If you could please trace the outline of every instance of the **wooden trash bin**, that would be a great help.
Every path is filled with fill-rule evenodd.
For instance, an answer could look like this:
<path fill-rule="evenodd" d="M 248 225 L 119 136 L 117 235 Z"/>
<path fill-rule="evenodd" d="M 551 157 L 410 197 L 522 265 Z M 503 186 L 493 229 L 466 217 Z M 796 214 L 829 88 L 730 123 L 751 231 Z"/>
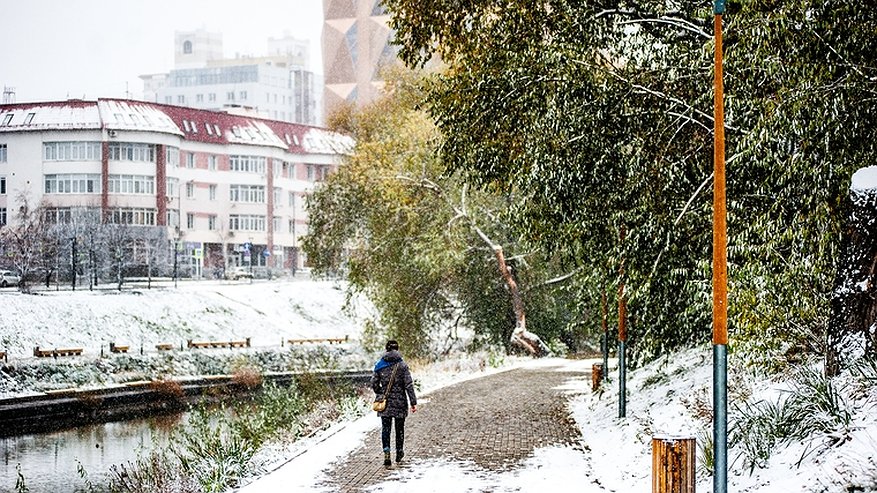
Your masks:
<path fill-rule="evenodd" d="M 602 363 L 594 363 L 592 366 L 592 391 L 597 392 L 599 389 L 602 381 L 604 377 L 604 369 Z"/>
<path fill-rule="evenodd" d="M 696 442 L 694 437 L 670 435 L 655 435 L 652 440 L 653 458 L 653 493 L 695 493 L 696 477 L 695 473 L 696 463 Z"/>

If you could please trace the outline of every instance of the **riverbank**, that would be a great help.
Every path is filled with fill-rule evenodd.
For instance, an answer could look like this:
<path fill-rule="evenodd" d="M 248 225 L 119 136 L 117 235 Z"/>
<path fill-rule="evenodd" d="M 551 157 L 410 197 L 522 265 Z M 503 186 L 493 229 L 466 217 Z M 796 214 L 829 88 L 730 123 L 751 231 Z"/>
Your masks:
<path fill-rule="evenodd" d="M 204 402 L 218 402 L 237 399 L 257 391 L 264 385 L 288 386 L 299 378 L 315 379 L 333 385 L 343 382 L 359 387 L 366 385 L 372 374 L 367 369 L 362 371 L 298 372 L 270 373 L 262 375 L 253 375 L 246 379 L 236 375 L 223 375 L 165 380 L 139 381 L 93 389 L 77 389 L 73 388 L 19 397 L 0 399 L 0 437 L 49 432 L 86 426 L 92 424 L 152 417 L 163 414 L 176 413 Z"/>
<path fill-rule="evenodd" d="M 69 388 L 99 387 L 143 380 L 230 374 L 239 368 L 249 366 L 261 372 L 360 368 L 373 358 L 362 350 L 359 343 L 362 321 L 368 314 L 368 304 L 364 302 L 346 303 L 344 285 L 335 281 L 294 279 L 290 280 L 245 282 L 181 282 L 176 289 L 169 287 L 135 291 L 38 291 L 34 294 L 24 294 L 8 289 L 0 291 L 3 313 L 0 325 L 0 351 L 7 352 L 7 360 L 0 370 L 0 399 Z M 232 349 L 188 348 L 187 341 L 250 341 L 250 347 Z M 34 358 L 35 348 L 80 348 L 82 355 L 53 358 Z M 314 344 L 290 346 L 289 340 L 346 338 L 349 343 L 340 345 Z M 110 353 L 111 344 L 128 347 L 128 353 Z M 173 350 L 161 351 L 155 346 L 168 344 Z"/>

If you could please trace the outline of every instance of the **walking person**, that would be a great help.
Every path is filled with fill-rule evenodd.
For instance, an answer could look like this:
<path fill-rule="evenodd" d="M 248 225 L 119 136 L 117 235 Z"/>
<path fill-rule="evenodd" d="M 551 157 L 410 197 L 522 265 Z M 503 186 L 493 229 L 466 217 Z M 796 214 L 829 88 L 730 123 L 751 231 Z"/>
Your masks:
<path fill-rule="evenodd" d="M 382 422 L 382 429 L 381 438 L 384 455 L 384 466 L 390 466 L 390 441 L 391 429 L 395 424 L 395 437 L 396 463 L 400 462 L 404 456 L 404 428 L 409 406 L 412 413 L 416 412 L 417 401 L 412 378 L 409 368 L 403 360 L 397 340 L 389 340 L 385 347 L 386 351 L 375 365 L 371 385 L 375 393 L 375 409 Z M 382 401 L 386 402 L 383 410 L 378 410 L 381 406 L 376 404 Z"/>

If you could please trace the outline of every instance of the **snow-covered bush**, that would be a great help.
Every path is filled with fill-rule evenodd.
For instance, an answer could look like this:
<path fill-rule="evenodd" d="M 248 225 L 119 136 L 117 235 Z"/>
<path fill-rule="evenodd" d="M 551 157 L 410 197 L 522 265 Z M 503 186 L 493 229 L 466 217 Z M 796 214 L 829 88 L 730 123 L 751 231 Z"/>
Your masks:
<path fill-rule="evenodd" d="M 776 448 L 783 443 L 811 438 L 821 438 L 824 443 L 834 443 L 843 439 L 853 419 L 853 412 L 846 396 L 846 388 L 835 379 L 824 376 L 817 366 L 805 365 L 799 369 L 789 389 L 774 400 L 761 400 L 753 403 L 745 401 L 735 407 L 729 440 L 730 445 L 737 448 L 739 456 L 750 471 L 765 466 Z"/>

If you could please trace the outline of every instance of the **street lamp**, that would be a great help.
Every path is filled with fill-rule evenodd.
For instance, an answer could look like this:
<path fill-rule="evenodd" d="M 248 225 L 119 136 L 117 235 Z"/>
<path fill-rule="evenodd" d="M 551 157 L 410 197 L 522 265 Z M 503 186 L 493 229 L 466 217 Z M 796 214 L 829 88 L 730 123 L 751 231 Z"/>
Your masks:
<path fill-rule="evenodd" d="M 726 213 L 723 87 L 722 54 L 722 15 L 725 9 L 725 0 L 715 0 L 714 7 L 715 54 L 714 159 L 714 204 L 713 227 L 713 392 L 714 428 L 713 432 L 714 450 L 714 493 L 727 493 L 727 346 L 728 342 L 727 321 L 728 294 L 727 289 L 727 236 Z"/>

